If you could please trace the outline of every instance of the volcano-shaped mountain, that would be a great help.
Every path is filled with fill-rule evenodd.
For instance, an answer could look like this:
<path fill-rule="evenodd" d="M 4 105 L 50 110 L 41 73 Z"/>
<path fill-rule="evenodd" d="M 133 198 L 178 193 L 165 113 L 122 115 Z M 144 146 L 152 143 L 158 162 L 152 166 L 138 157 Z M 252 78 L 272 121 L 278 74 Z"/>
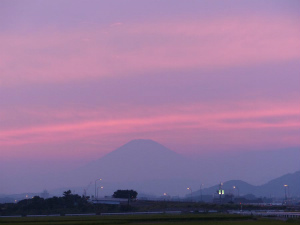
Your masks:
<path fill-rule="evenodd" d="M 156 179 L 162 179 L 178 177 L 182 177 L 186 174 L 182 171 L 182 167 L 185 167 L 188 162 L 183 157 L 160 144 L 151 140 L 133 140 L 110 153 L 100 159 L 89 164 L 84 168 L 95 177 L 100 177 L 108 181 L 116 181 L 120 182 L 127 181 Z"/>
<path fill-rule="evenodd" d="M 186 187 L 196 182 L 189 176 L 196 166 L 191 160 L 189 160 L 173 151 L 154 141 L 150 140 L 144 140 L 140 139 L 131 141 L 112 152 L 101 158 L 88 164 L 72 173 L 76 175 L 76 181 L 86 184 L 98 178 L 102 178 L 102 183 L 111 188 L 133 188 L 144 192 L 156 194 L 167 192 L 177 195 L 186 192 Z"/>
<path fill-rule="evenodd" d="M 286 150 L 270 152 L 257 151 L 234 154 L 225 153 L 219 154 L 212 153 L 210 156 L 202 155 L 201 158 L 189 159 L 175 152 L 152 140 L 133 140 L 113 151 L 103 157 L 73 171 L 63 178 L 56 182 L 68 187 L 82 186 L 81 192 L 84 186 L 88 187 L 88 184 L 94 183 L 97 178 L 102 178 L 101 185 L 105 185 L 106 194 L 112 194 L 116 189 L 125 188 L 131 188 L 141 192 L 160 195 L 166 192 L 171 195 L 184 195 L 188 193 L 187 187 L 192 187 L 193 191 L 197 191 L 202 183 L 207 187 L 219 181 L 223 181 L 236 179 L 249 181 L 249 178 L 256 180 L 266 175 L 271 179 L 293 171 L 298 167 L 298 160 L 300 153 L 299 149 L 291 150 Z M 242 184 L 231 184 L 228 186 L 239 185 L 241 194 L 248 190 L 259 196 L 266 193 L 257 186 L 252 187 Z M 282 158 L 289 162 L 282 165 Z M 92 192 L 93 186 L 89 184 L 89 191 Z M 215 187 L 212 192 L 211 193 L 215 192 Z M 100 185 L 99 181 L 97 185 Z"/>

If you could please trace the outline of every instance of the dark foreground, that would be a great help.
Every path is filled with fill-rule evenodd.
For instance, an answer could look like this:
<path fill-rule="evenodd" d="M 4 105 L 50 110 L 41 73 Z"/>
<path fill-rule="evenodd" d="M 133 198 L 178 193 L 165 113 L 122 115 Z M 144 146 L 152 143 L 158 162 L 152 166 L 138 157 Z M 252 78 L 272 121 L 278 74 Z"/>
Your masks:
<path fill-rule="evenodd" d="M 241 224 L 250 225 L 275 225 L 300 224 L 300 221 L 294 220 L 283 221 L 279 220 L 267 219 L 256 218 L 248 216 L 226 215 L 219 214 L 195 215 L 141 215 L 119 216 L 78 216 L 72 217 L 68 216 L 54 217 L 31 217 L 9 218 L 0 218 L 0 224 L 8 224 L 21 225 L 25 224 L 42 225 L 87 225 L 91 224 L 95 225 L 100 224 L 128 224 L 132 225 L 143 224 L 152 225 L 150 224 L 161 225 L 159 224 L 167 225 L 171 224 L 190 225 L 198 224 L 205 225 L 243 225 Z"/>

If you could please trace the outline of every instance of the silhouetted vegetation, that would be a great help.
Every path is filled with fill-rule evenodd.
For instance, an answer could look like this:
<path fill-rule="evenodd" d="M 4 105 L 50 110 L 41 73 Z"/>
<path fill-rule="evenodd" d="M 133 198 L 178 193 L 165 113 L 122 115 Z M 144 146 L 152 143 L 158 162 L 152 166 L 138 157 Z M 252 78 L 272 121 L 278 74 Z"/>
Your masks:
<path fill-rule="evenodd" d="M 76 194 L 72 194 L 70 190 L 64 192 L 62 197 L 54 197 L 45 199 L 38 196 L 29 199 L 25 199 L 15 203 L 10 203 L 0 204 L 0 216 L 13 215 L 43 215 L 58 214 L 63 215 L 71 213 L 75 214 L 88 213 L 93 213 L 98 214 L 108 212 L 148 212 L 180 211 L 184 213 L 192 213 L 196 214 L 201 213 L 206 213 L 213 209 L 216 212 L 227 212 L 227 210 L 237 210 L 241 209 L 241 205 L 232 203 L 228 204 L 217 204 L 198 202 L 151 201 L 146 201 L 140 200 L 131 202 L 129 206 L 126 201 L 119 204 L 112 204 L 94 203 L 84 196 L 80 196 Z M 266 210 L 279 210 L 286 209 L 286 206 L 271 206 L 251 205 L 243 205 L 243 210 L 265 209 Z M 115 192 L 115 196 L 121 198 L 119 196 L 135 198 L 138 194 L 132 190 L 125 190 L 125 192 L 119 190 Z"/>
<path fill-rule="evenodd" d="M 36 196 L 30 199 L 25 199 L 18 202 L 14 204 L 12 203 L 2 204 L 0 210 L 0 214 L 4 215 L 9 214 L 7 215 L 14 214 L 24 215 L 31 214 L 63 213 L 74 212 L 85 212 L 91 209 L 91 205 L 86 197 L 82 197 L 76 194 L 72 194 L 70 190 L 63 192 L 63 197 L 54 197 L 46 199 Z"/>
<path fill-rule="evenodd" d="M 138 194 L 136 191 L 132 190 L 118 190 L 114 192 L 113 197 L 113 198 L 117 198 L 132 199 L 136 199 L 136 198 Z"/>

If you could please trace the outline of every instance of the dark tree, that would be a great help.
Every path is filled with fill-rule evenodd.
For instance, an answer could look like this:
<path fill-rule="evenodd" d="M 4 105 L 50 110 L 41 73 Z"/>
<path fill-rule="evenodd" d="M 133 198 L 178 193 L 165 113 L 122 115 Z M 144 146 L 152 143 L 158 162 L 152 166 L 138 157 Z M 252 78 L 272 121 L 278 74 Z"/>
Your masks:
<path fill-rule="evenodd" d="M 63 194 L 64 197 L 68 197 L 72 195 L 72 194 L 71 190 L 67 190 L 69 191 L 65 191 Z"/>
<path fill-rule="evenodd" d="M 119 190 L 115 191 L 112 197 L 115 198 L 133 199 L 135 199 L 137 197 L 138 193 L 136 191 L 132 190 Z"/>

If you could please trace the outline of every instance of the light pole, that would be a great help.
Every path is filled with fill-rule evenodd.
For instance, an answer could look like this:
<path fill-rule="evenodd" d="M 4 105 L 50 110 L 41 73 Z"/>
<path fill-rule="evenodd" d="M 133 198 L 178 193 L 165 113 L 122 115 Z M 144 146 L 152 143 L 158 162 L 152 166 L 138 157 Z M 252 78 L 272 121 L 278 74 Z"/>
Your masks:
<path fill-rule="evenodd" d="M 239 196 L 239 188 L 237 186 L 233 186 L 233 189 L 237 189 L 238 193 L 238 198 Z"/>
<path fill-rule="evenodd" d="M 29 212 L 29 206 L 27 205 L 29 205 L 28 201 L 29 195 L 27 193 L 25 197 L 26 198 L 26 202 L 27 208 L 26 206 L 27 211 L 27 215 Z"/>
<path fill-rule="evenodd" d="M 200 199 L 202 203 L 202 186 L 204 186 L 204 184 L 201 184 L 200 187 Z"/>
<path fill-rule="evenodd" d="M 164 199 L 165 202 L 168 197 L 169 197 L 167 193 L 165 193 L 167 192 L 163 193 Z"/>
<path fill-rule="evenodd" d="M 95 193 L 94 197 L 96 200 L 97 189 L 96 185 L 97 181 L 101 181 L 103 179 L 99 178 L 95 180 Z"/>
<path fill-rule="evenodd" d="M 186 189 L 191 191 L 191 200 L 193 203 L 193 200 L 192 189 L 189 187 Z"/>
<path fill-rule="evenodd" d="M 287 202 L 287 191 L 288 185 L 284 185 L 285 189 L 285 199 Z"/>
<path fill-rule="evenodd" d="M 103 186 L 99 187 L 97 189 L 97 200 L 99 196 L 99 189 L 103 189 Z"/>

